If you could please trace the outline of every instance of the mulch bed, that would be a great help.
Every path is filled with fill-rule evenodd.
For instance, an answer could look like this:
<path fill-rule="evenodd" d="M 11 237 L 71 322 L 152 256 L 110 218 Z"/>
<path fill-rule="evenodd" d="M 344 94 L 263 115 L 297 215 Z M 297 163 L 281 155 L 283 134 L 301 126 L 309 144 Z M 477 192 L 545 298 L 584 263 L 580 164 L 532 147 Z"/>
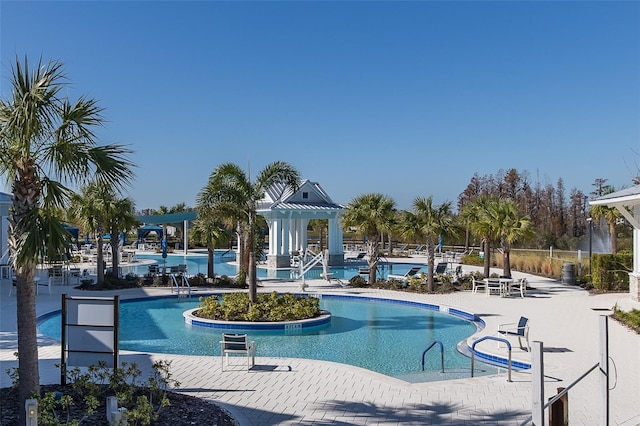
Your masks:
<path fill-rule="evenodd" d="M 168 391 L 167 395 L 170 401 L 171 405 L 161 409 L 157 421 L 150 423 L 154 425 L 188 426 L 199 425 L 226 426 L 238 426 L 238 422 L 226 411 L 215 405 L 199 398 Z M 18 416 L 20 408 L 18 402 L 18 390 L 13 388 L 0 388 L 0 426 L 18 426 Z M 109 426 L 109 422 L 106 420 L 105 411 L 106 398 L 102 398 L 101 405 L 92 416 L 85 418 L 82 424 L 96 426 Z M 69 386 L 53 385 L 45 385 L 41 386 L 42 395 L 46 392 L 60 392 L 64 393 L 69 390 Z M 71 409 L 71 418 L 80 419 L 86 414 L 83 408 Z M 60 420 L 67 420 L 65 412 Z"/>

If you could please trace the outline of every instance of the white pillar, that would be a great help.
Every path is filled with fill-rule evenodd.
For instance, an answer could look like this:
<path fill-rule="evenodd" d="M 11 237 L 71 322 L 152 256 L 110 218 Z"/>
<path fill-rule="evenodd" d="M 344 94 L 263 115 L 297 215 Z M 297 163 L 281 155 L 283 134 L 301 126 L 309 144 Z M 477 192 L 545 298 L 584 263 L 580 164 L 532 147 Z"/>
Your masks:
<path fill-rule="evenodd" d="M 184 225 L 183 240 L 184 254 L 186 255 L 188 252 L 188 232 L 189 228 L 188 224 L 188 220 L 184 220 Z"/>
<path fill-rule="evenodd" d="M 290 225 L 291 219 L 287 218 L 281 220 L 282 224 L 282 249 L 280 254 L 285 255 L 290 255 Z"/>

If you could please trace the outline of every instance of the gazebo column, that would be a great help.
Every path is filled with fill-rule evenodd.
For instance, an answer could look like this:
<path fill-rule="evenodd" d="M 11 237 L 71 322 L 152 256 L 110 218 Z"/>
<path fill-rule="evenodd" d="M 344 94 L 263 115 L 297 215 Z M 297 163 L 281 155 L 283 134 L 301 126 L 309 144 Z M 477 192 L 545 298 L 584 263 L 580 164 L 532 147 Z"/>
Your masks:
<path fill-rule="evenodd" d="M 188 231 L 189 229 L 188 224 L 188 220 L 184 220 L 184 224 L 183 241 L 184 253 L 185 255 L 188 254 Z"/>
<path fill-rule="evenodd" d="M 328 265 L 344 265 L 343 239 L 343 235 L 338 214 L 336 217 L 328 219 L 328 244 L 329 254 Z"/>
<path fill-rule="evenodd" d="M 285 256 L 283 253 L 283 219 L 272 219 L 268 221 L 269 227 L 269 253 L 267 257 L 267 267 L 270 269 L 284 268 L 290 266 L 290 256 L 288 252 Z"/>
<path fill-rule="evenodd" d="M 633 230 L 633 270 L 629 274 L 630 298 L 635 301 L 640 301 L 640 229 L 636 223 Z M 633 208 L 633 216 L 636 220 L 640 220 L 640 205 L 635 205 Z"/>

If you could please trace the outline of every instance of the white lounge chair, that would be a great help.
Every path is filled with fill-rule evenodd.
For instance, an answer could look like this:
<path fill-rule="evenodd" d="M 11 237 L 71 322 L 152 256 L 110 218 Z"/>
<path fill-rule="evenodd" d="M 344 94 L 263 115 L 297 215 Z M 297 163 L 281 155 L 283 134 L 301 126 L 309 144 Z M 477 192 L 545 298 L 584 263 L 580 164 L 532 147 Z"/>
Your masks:
<path fill-rule="evenodd" d="M 247 370 L 248 370 L 255 365 L 255 341 L 248 341 L 248 338 L 246 334 L 230 334 L 224 333 L 220 342 L 221 346 L 221 356 L 222 358 L 221 367 L 224 372 L 225 358 L 228 366 L 229 364 L 229 354 L 247 354 Z"/>
<path fill-rule="evenodd" d="M 390 274 L 388 275 L 388 279 L 392 280 L 396 280 L 404 282 L 408 281 L 420 271 L 421 267 L 412 267 L 410 270 L 403 275 L 394 274 Z"/>

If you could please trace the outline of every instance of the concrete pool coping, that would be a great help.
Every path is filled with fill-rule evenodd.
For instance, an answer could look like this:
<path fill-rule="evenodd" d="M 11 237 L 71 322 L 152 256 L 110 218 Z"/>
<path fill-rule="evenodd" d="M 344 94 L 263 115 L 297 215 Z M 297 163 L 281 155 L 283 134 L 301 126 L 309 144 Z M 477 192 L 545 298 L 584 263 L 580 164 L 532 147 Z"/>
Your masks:
<path fill-rule="evenodd" d="M 242 370 L 219 373 L 220 357 L 167 356 L 163 354 L 123 353 L 124 358 L 146 366 L 159 359 L 171 360 L 174 377 L 182 383 L 181 392 L 200 397 L 222 405 L 238 418 L 242 425 L 299 424 L 517 424 L 529 415 L 531 408 L 531 380 L 528 372 L 515 372 L 512 383 L 507 383 L 504 374 L 467 379 L 411 384 L 354 367 L 314 360 L 261 358 L 258 353 L 257 368 L 249 372 Z M 521 314 L 531 319 L 531 341 L 543 341 L 545 348 L 545 394 L 550 397 L 559 386 L 565 386 L 586 371 L 598 358 L 598 317 L 616 304 L 623 309 L 640 308 L 639 304 L 630 300 L 628 294 L 609 294 L 592 296 L 580 288 L 562 285 L 556 281 L 524 274 L 533 288 L 526 299 L 489 297 L 465 292 L 437 295 L 424 295 L 367 289 L 335 288 L 320 280 L 308 281 L 309 293 L 361 294 L 453 306 L 476 314 L 486 322 L 485 328 L 476 334 L 475 338 L 495 333 L 500 323 L 515 321 Z M 640 392 L 640 337 L 613 321 L 609 321 L 610 354 L 617 368 L 617 383 L 611 391 L 611 425 L 640 425 L 637 397 Z M 0 291 L 0 386 L 11 384 L 4 370 L 16 365 L 15 296 L 8 297 L 10 281 L 2 279 Z M 592 374 L 569 392 L 571 424 L 597 424 L 599 420 L 598 377 Z M 39 348 L 41 383 L 56 383 L 60 374 L 54 364 L 59 362 L 60 348 L 56 342 L 40 337 Z M 38 315 L 59 309 L 60 293 L 105 296 L 105 292 L 80 292 L 67 287 L 54 286 L 52 297 L 42 292 L 37 298 Z M 298 282 L 264 281 L 260 291 L 298 291 Z M 166 295 L 169 289 L 138 289 L 119 293 L 124 298 Z M 525 360 L 530 359 L 528 352 L 515 348 L 516 355 Z M 490 351 L 500 353 L 499 348 L 490 347 Z M 473 268 L 464 266 L 465 273 Z"/>

